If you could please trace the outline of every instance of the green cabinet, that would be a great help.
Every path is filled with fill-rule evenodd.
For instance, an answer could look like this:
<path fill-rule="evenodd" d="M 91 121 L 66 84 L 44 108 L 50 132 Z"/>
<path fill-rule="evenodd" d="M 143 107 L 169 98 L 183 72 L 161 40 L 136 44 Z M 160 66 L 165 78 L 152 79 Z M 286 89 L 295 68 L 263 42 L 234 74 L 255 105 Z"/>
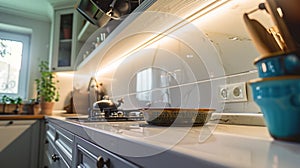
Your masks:
<path fill-rule="evenodd" d="M 78 17 L 79 17 L 77 12 L 76 12 L 74 8 L 64 8 L 62 9 L 58 9 L 54 10 L 54 21 L 52 27 L 53 30 L 52 49 L 50 56 L 51 60 L 51 67 L 53 71 L 67 71 L 74 70 L 76 56 L 77 56 L 76 48 L 77 48 L 77 34 Z"/>
<path fill-rule="evenodd" d="M 111 152 L 100 146 L 86 139 L 87 137 L 83 138 L 82 135 L 86 135 L 85 129 L 77 125 L 65 125 L 73 131 L 67 129 L 59 124 L 53 122 L 51 120 L 47 120 L 46 129 L 46 139 L 45 150 L 44 155 L 45 153 L 44 167 L 53 168 L 66 168 L 70 167 L 85 168 L 91 168 L 95 167 L 100 168 L 137 168 L 141 167 L 123 158 L 123 157 Z M 77 130 L 74 133 L 73 130 Z"/>
<path fill-rule="evenodd" d="M 43 128 L 43 120 L 0 120 L 0 163 L 1 167 L 14 168 L 28 168 L 41 167 L 43 158 L 39 155 L 43 152 L 43 134 L 44 133 Z"/>

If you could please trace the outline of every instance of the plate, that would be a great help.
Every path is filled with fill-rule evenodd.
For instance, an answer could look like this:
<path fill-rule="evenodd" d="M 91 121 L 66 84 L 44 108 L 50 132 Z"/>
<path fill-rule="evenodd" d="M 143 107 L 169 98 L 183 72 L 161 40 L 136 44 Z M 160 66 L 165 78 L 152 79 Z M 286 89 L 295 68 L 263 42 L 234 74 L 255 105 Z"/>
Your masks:
<path fill-rule="evenodd" d="M 179 126 L 203 126 L 210 119 L 211 115 L 215 110 L 216 109 L 200 108 L 194 108 L 196 109 L 190 108 L 151 108 L 143 110 L 144 116 L 146 122 L 151 125 L 166 126 L 172 126 L 170 125 Z"/>

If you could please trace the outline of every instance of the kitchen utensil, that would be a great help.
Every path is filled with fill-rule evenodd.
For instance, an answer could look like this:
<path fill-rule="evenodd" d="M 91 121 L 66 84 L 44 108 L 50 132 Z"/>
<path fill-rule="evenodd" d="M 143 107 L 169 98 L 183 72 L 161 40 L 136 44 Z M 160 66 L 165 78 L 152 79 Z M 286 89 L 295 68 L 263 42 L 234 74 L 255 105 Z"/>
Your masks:
<path fill-rule="evenodd" d="M 282 51 L 284 51 L 286 47 L 286 45 L 282 38 L 281 34 L 279 32 L 277 27 L 275 26 L 271 27 L 267 30 L 272 34 L 272 35 L 276 41 Z"/>
<path fill-rule="evenodd" d="M 243 17 L 246 27 L 253 41 L 255 46 L 260 53 L 262 57 L 268 56 L 272 54 L 270 53 L 273 53 L 281 51 L 281 49 L 272 35 L 273 34 L 270 34 L 264 26 L 260 24 L 257 20 L 249 18 L 248 14 L 244 14 Z"/>
<path fill-rule="evenodd" d="M 291 34 L 291 35 L 297 44 L 297 47 L 299 50 L 300 46 L 300 17 L 299 13 L 300 9 L 300 1 L 298 0 L 288 0 L 290 1 L 282 0 L 277 0 L 276 2 L 283 12 L 283 16 L 282 17 L 285 22 L 286 25 Z"/>
<path fill-rule="evenodd" d="M 299 127 L 300 123 L 300 76 L 282 76 L 278 77 L 268 78 L 263 78 L 257 79 L 250 81 L 250 83 L 254 100 L 259 106 L 264 116 L 269 132 L 274 139 L 289 141 L 295 141 L 300 142 L 300 131 Z"/>
<path fill-rule="evenodd" d="M 106 15 L 113 19 L 118 20 L 122 18 L 122 16 L 123 16 L 130 13 L 131 9 L 131 0 L 115 0 L 105 1 L 95 0 L 91 0 L 91 1 L 99 10 L 104 12 L 105 14 Z"/>
<path fill-rule="evenodd" d="M 277 4 L 276 0 L 266 0 L 265 6 L 271 17 L 273 21 L 278 28 L 279 32 L 281 35 L 286 45 L 285 47 L 285 51 L 289 52 L 298 50 L 297 49 L 297 46 L 295 41 L 292 36 L 283 18 L 284 13 L 283 12 L 281 7 Z M 288 2 L 287 2 L 285 3 L 290 3 Z"/>
<path fill-rule="evenodd" d="M 281 52 L 268 57 L 263 58 L 259 58 L 255 60 L 254 64 L 257 66 L 258 72 L 259 77 L 263 78 L 268 77 L 280 76 L 285 75 L 300 75 L 300 56 L 297 52 L 285 53 Z"/>
<path fill-rule="evenodd" d="M 148 124 L 154 125 L 165 126 L 172 126 L 170 125 L 177 126 L 201 126 L 205 124 L 210 118 L 212 113 L 216 109 L 204 109 L 206 108 L 201 109 L 195 108 L 196 109 L 182 108 L 173 108 L 169 107 L 171 108 L 150 108 L 143 110 L 144 117 Z"/>
<path fill-rule="evenodd" d="M 113 9 L 113 15 L 115 19 L 119 19 L 123 16 L 127 14 L 129 14 L 129 13 L 131 10 L 131 4 L 130 0 L 119 0 L 118 2 L 117 0 L 115 7 Z"/>

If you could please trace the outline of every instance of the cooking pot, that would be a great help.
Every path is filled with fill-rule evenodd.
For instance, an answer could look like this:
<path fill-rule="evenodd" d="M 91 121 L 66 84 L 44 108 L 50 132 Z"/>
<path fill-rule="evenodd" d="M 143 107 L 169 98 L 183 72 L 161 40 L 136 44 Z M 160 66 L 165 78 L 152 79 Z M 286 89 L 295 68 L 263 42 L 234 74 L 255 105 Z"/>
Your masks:
<path fill-rule="evenodd" d="M 131 1 L 129 0 L 113 0 L 105 1 L 95 0 L 91 0 L 92 3 L 102 12 L 110 18 L 117 20 L 121 19 L 121 17 L 125 15 L 130 13 L 131 9 Z"/>

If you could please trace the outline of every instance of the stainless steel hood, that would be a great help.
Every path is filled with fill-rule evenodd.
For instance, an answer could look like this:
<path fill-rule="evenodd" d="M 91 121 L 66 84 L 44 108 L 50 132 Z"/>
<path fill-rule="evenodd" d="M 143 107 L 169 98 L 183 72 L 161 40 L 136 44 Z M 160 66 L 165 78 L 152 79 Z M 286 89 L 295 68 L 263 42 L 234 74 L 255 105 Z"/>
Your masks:
<path fill-rule="evenodd" d="M 78 0 L 76 5 L 75 6 L 75 7 L 80 14 L 85 17 L 85 19 L 89 21 L 91 23 L 98 26 L 98 27 L 102 27 L 106 25 L 111 19 L 117 20 L 121 20 L 138 6 L 140 5 L 141 1 L 125 0 Z"/>

